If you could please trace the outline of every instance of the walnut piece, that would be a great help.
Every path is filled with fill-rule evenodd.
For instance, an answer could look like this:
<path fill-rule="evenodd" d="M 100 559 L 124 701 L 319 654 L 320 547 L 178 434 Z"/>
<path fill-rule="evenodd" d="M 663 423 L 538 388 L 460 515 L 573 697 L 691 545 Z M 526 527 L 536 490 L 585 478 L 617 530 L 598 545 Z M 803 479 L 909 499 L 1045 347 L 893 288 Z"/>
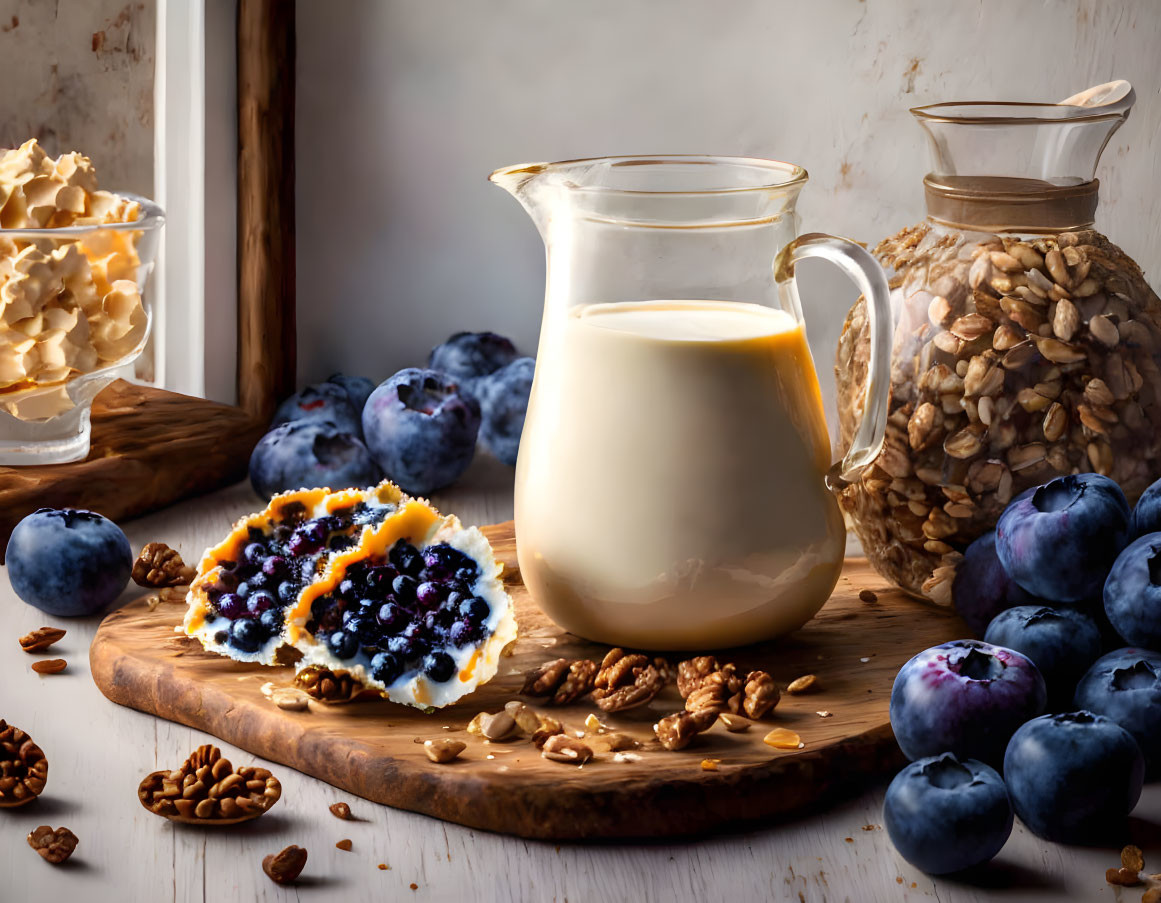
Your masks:
<path fill-rule="evenodd" d="M 292 884 L 300 875 L 307 861 L 308 855 L 307 850 L 292 844 L 276 854 L 269 855 L 264 858 L 262 864 L 263 871 L 274 881 L 281 885 Z"/>
<path fill-rule="evenodd" d="M 26 733 L 0 719 L 0 807 L 12 807 L 22 805 L 36 798 L 44 789 L 47 779 L 48 764 L 43 752 Z"/>
<path fill-rule="evenodd" d="M 697 734 L 709 729 L 717 719 L 717 712 L 707 710 L 695 713 L 687 711 L 678 712 L 662 718 L 654 727 L 655 734 L 663 747 L 668 750 L 680 750 L 689 745 Z"/>
<path fill-rule="evenodd" d="M 714 656 L 700 656 L 678 663 L 676 683 L 680 695 L 685 699 L 710 674 L 720 669 Z"/>
<path fill-rule="evenodd" d="M 67 828 L 58 828 L 54 830 L 48 825 L 38 827 L 27 835 L 27 842 L 43 859 L 55 865 L 62 863 L 70 857 L 75 850 L 79 842 L 77 837 Z"/>
<path fill-rule="evenodd" d="M 132 578 L 137 585 L 147 588 L 157 588 L 170 587 L 191 583 L 196 575 L 195 569 L 186 565 L 177 551 L 160 542 L 151 542 L 144 547 L 133 565 Z"/>
<path fill-rule="evenodd" d="M 563 732 L 563 727 L 560 721 L 550 716 L 540 715 L 540 725 L 531 735 L 531 740 L 537 748 L 543 748 L 548 739 Z"/>
<path fill-rule="evenodd" d="M 353 816 L 349 804 L 343 801 L 331 804 L 328 808 L 331 813 L 336 817 L 343 820 L 352 820 Z"/>
<path fill-rule="evenodd" d="M 752 671 L 747 675 L 744 688 L 743 709 L 750 718 L 759 719 L 775 708 L 780 699 L 780 693 L 772 678 L 766 671 Z"/>
<path fill-rule="evenodd" d="M 66 630 L 47 626 L 36 629 L 19 639 L 20 646 L 25 652 L 36 653 L 45 651 L 65 636 Z"/>
<path fill-rule="evenodd" d="M 592 759 L 593 753 L 591 748 L 581 741 L 563 734 L 557 734 L 548 738 L 542 747 L 542 756 L 546 759 L 578 765 L 582 765 Z"/>
<path fill-rule="evenodd" d="M 1134 845 L 1127 845 L 1122 849 L 1120 858 L 1122 867 L 1129 869 L 1134 872 L 1142 872 L 1145 866 L 1142 849 Z"/>
<path fill-rule="evenodd" d="M 431 761 L 440 764 L 444 764 L 452 761 L 458 757 L 466 747 L 465 742 L 448 738 L 440 738 L 435 740 L 429 739 L 424 742 L 424 752 Z"/>
<path fill-rule="evenodd" d="M 664 678 L 647 656 L 640 654 L 626 654 L 622 648 L 612 648 L 605 657 L 596 676 L 593 697 L 602 711 L 611 712 L 626 710 L 646 703 L 653 699 L 664 686 Z"/>
<path fill-rule="evenodd" d="M 219 748 L 209 745 L 199 746 L 176 771 L 158 771 L 146 776 L 139 786 L 138 795 L 143 806 L 154 813 L 170 819 L 204 820 L 208 823 L 241 820 L 261 815 L 278 801 L 281 795 L 281 783 L 265 768 L 245 767 L 234 770 L 230 761 L 222 756 Z"/>
<path fill-rule="evenodd" d="M 570 661 L 566 659 L 558 659 L 546 663 L 527 674 L 521 695 L 551 697 L 551 703 L 557 705 L 569 704 L 592 691 L 599 667 L 596 662 L 585 659 Z"/>
<path fill-rule="evenodd" d="M 330 704 L 343 704 L 352 702 L 365 692 L 363 685 L 352 675 L 345 671 L 333 671 L 322 666 L 312 665 L 299 672 L 294 679 L 295 686 L 313 699 Z"/>

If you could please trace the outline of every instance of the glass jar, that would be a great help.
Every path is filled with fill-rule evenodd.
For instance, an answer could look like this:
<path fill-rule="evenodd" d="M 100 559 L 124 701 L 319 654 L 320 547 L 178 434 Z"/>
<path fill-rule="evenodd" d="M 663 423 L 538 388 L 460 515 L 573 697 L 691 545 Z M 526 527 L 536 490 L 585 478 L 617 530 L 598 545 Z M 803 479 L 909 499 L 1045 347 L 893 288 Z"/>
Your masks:
<path fill-rule="evenodd" d="M 1098 197 L 1095 163 L 1109 138 L 1127 117 L 1130 101 L 1113 110 L 1052 104 L 950 103 L 912 109 L 931 141 L 935 169 L 924 178 L 928 217 L 879 243 L 874 253 L 891 275 L 894 332 L 886 438 L 874 465 L 839 489 L 841 505 L 876 570 L 908 592 L 948 605 L 955 569 L 968 543 L 992 527 L 1011 498 L 1060 474 L 1094 471 L 1114 478 L 1133 502 L 1161 471 L 1161 358 L 1161 303 L 1135 262 L 1093 226 Z M 836 358 L 840 446 L 846 446 L 860 420 L 868 369 L 869 328 L 862 298 L 847 315 Z"/>

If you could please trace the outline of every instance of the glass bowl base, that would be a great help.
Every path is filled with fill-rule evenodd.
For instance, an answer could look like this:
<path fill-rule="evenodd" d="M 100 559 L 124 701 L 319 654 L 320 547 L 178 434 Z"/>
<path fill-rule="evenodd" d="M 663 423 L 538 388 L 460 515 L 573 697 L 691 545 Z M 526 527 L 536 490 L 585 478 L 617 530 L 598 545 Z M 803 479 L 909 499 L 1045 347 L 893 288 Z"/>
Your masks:
<path fill-rule="evenodd" d="M 86 403 L 47 421 L 35 422 L 23 422 L 5 413 L 0 413 L 0 466 L 20 466 L 68 463 L 83 460 L 89 454 L 91 432 L 90 417 L 91 407 Z"/>

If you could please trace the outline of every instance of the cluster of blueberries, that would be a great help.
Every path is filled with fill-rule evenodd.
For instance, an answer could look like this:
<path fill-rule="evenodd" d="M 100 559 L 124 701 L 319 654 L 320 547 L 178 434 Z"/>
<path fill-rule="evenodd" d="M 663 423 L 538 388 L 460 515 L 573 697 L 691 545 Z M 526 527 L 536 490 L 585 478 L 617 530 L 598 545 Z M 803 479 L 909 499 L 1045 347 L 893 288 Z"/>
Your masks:
<path fill-rule="evenodd" d="M 426 494 L 453 483 L 472 462 L 478 437 L 502 462 L 514 467 L 528 402 L 535 363 L 532 358 L 519 356 L 511 340 L 490 332 L 456 334 L 430 352 L 427 368 L 404 368 L 377 386 L 366 378 L 336 374 L 324 382 L 308 386 L 279 405 L 270 430 L 251 453 L 250 477 L 256 492 L 267 498 L 279 492 L 305 487 L 327 486 L 334 489 L 372 485 L 386 476 L 410 494 Z"/>
<path fill-rule="evenodd" d="M 306 628 L 322 641 L 336 658 L 345 661 L 366 656 L 373 678 L 389 686 L 403 675 L 420 671 L 433 681 L 446 682 L 456 673 L 455 661 L 446 650 L 480 643 L 488 633 L 489 602 L 473 593 L 480 572 L 474 559 L 444 542 L 419 550 L 403 539 L 396 542 L 385 557 L 364 559 L 350 564 L 333 593 L 314 599 Z"/>
<path fill-rule="evenodd" d="M 1060 477 L 1015 497 L 994 529 L 968 547 L 953 584 L 953 603 L 966 622 L 983 640 L 958 640 L 925 650 L 905 664 L 895 679 L 890 702 L 891 724 L 903 753 L 912 761 L 888 786 L 883 818 L 894 845 L 905 859 L 930 874 L 944 874 L 977 866 L 993 858 L 1007 841 L 1016 814 L 1035 835 L 1059 842 L 1085 842 L 1119 826 L 1137 803 L 1145 777 L 1161 776 L 1161 652 L 1161 617 L 1161 480 L 1148 489 L 1133 510 L 1116 482 L 1094 473 Z"/>

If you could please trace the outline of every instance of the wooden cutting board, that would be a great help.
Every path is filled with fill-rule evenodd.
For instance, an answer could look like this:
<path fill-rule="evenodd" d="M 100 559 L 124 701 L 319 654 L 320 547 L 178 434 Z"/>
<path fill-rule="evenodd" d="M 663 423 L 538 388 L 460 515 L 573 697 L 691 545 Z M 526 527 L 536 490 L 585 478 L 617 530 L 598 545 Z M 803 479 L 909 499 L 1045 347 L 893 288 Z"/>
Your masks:
<path fill-rule="evenodd" d="M 601 658 L 608 649 L 563 632 L 538 611 L 520 581 L 511 522 L 484 528 L 505 568 L 505 581 L 514 598 L 521 635 L 497 678 L 458 704 L 432 714 L 384 701 L 327 706 L 311 702 L 309 712 L 281 711 L 260 693 L 264 683 L 291 684 L 293 669 L 244 664 L 204 652 L 196 641 L 174 633 L 185 605 L 163 604 L 151 613 L 141 600 L 108 616 L 97 631 L 90 653 L 91 672 L 100 690 L 111 700 L 205 731 L 254 754 L 284 764 L 364 798 L 478 828 L 541 839 L 638 838 L 697 834 L 718 828 L 809 811 L 811 804 L 899 766 L 903 762 L 889 726 L 888 701 L 894 675 L 907 658 L 930 645 L 970 635 L 958 617 L 889 588 L 863 559 L 849 560 L 832 598 L 805 628 L 777 643 L 745 648 L 718 657 L 742 669 L 765 668 L 782 686 L 805 674 L 817 675 L 816 692 L 784 696 L 773 713 L 744 733 L 727 733 L 720 722 L 683 751 L 664 751 L 653 738 L 652 724 L 683 705 L 672 685 L 646 707 L 601 718 L 609 727 L 632 735 L 644 744 L 628 762 L 604 755 L 582 767 L 545 760 L 528 740 L 492 744 L 466 732 L 467 723 L 481 710 L 496 711 L 518 694 L 525 672 L 551 658 Z M 425 738 L 461 738 L 469 745 L 457 762 L 432 764 L 420 745 Z M 778 725 L 799 733 L 804 748 L 780 751 L 763 744 L 763 735 Z M 584 700 L 552 711 L 568 728 L 583 730 L 586 715 L 600 711 Z M 704 759 L 720 759 L 716 772 L 702 769 Z M 876 602 L 859 599 L 865 588 L 877 594 Z"/>

